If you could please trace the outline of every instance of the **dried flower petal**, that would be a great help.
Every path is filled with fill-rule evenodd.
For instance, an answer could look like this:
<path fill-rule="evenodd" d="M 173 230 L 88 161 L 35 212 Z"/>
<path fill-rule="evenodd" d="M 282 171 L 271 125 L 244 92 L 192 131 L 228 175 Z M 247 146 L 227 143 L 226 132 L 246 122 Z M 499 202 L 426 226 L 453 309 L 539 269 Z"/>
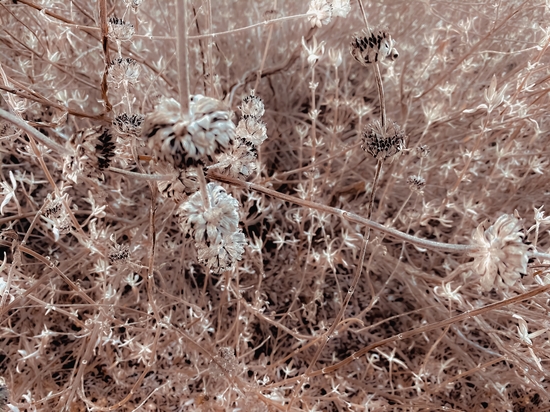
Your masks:
<path fill-rule="evenodd" d="M 483 225 L 479 225 L 473 235 L 473 239 L 480 249 L 470 255 L 474 258 L 473 267 L 481 276 L 481 284 L 484 290 L 489 290 L 495 286 L 513 286 L 518 279 L 527 272 L 527 264 L 531 247 L 524 243 L 524 235 L 521 222 L 517 217 L 505 214 L 499 217 L 495 223 L 485 231 Z"/>

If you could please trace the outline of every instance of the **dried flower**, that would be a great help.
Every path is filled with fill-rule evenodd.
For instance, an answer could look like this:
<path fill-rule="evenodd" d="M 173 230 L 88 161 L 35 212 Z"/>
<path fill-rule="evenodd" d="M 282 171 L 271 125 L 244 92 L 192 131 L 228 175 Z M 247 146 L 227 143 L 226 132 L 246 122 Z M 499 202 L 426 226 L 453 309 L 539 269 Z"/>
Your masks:
<path fill-rule="evenodd" d="M 238 212 L 239 202 L 227 193 L 224 188 L 214 183 L 208 183 L 207 190 L 209 205 L 204 205 L 200 191 L 194 194 L 181 206 L 182 226 L 185 231 L 192 232 L 194 238 L 197 242 L 212 243 L 224 236 L 234 233 L 237 229 L 239 220 Z"/>
<path fill-rule="evenodd" d="M 74 134 L 68 142 L 68 146 L 74 151 L 74 155 L 65 156 L 63 169 L 63 173 L 67 179 L 71 180 L 77 183 L 79 176 L 85 176 L 91 178 L 103 177 L 98 171 L 107 169 L 110 165 L 111 160 L 115 155 L 115 144 L 112 139 L 112 135 L 109 129 L 102 126 L 98 126 L 80 131 Z"/>
<path fill-rule="evenodd" d="M 308 47 L 304 37 L 302 37 L 302 45 L 307 54 L 307 61 L 310 66 L 314 65 L 320 58 L 324 54 L 326 41 L 318 43 L 316 38 L 317 37 L 313 36 L 313 42 L 311 46 L 312 47 Z"/>
<path fill-rule="evenodd" d="M 118 87 L 123 83 L 132 84 L 136 84 L 140 71 L 140 67 L 138 63 L 133 59 L 129 58 L 118 58 L 111 62 L 108 71 L 108 78 L 109 82 L 114 83 L 114 87 Z"/>
<path fill-rule="evenodd" d="M 373 123 L 366 126 L 362 134 L 362 148 L 376 159 L 380 159 L 385 160 L 402 151 L 405 147 L 404 139 L 405 135 L 404 131 L 400 128 L 398 124 L 394 122 L 389 122 L 384 129 L 379 121 L 374 121 Z"/>
<path fill-rule="evenodd" d="M 129 245 L 121 245 L 116 243 L 110 248 L 108 255 L 109 263 L 115 266 L 123 265 L 128 262 L 130 255 Z"/>
<path fill-rule="evenodd" d="M 331 3 L 326 0 L 311 0 L 307 14 L 311 16 L 309 18 L 312 27 L 320 27 L 329 23 L 332 17 L 333 12 L 333 8 Z"/>
<path fill-rule="evenodd" d="M 416 192 L 414 193 L 422 194 L 424 188 L 426 184 L 426 182 L 424 178 L 418 175 L 412 175 L 407 178 L 407 183 L 411 191 Z"/>
<path fill-rule="evenodd" d="M 239 123 L 236 130 L 236 135 L 247 142 L 255 146 L 261 145 L 267 138 L 267 131 L 265 123 L 257 118 L 248 116 L 242 119 Z"/>
<path fill-rule="evenodd" d="M 210 167 L 220 170 L 229 176 L 236 178 L 247 177 L 251 175 L 258 167 L 257 162 L 257 156 L 255 147 L 241 139 L 237 139 L 230 153 L 222 153 L 218 158 L 218 163 Z"/>
<path fill-rule="evenodd" d="M 520 219 L 514 216 L 505 214 L 499 217 L 495 223 L 485 231 L 483 225 L 479 225 L 473 235 L 473 239 L 480 249 L 470 255 L 474 258 L 473 266 L 481 277 L 481 285 L 485 291 L 495 286 L 513 286 L 518 279 L 527 272 L 527 265 L 531 248 L 528 244 L 524 244 L 524 234 Z"/>
<path fill-rule="evenodd" d="M 181 113 L 180 104 L 173 99 L 166 99 L 161 102 L 153 113 L 147 117 L 144 133 L 149 140 L 149 145 L 155 152 L 160 159 L 171 163 L 177 167 L 181 167 L 203 163 L 206 159 L 211 160 L 211 156 L 230 146 L 235 132 L 235 125 L 230 119 L 230 113 L 221 101 L 200 95 L 196 95 L 192 99 L 190 107 L 190 113 L 186 115 Z"/>
<path fill-rule="evenodd" d="M 43 216 L 46 218 L 50 225 L 56 241 L 60 238 L 60 235 L 69 233 L 72 227 L 72 223 L 67 210 L 66 211 L 65 203 L 69 204 L 70 200 L 67 193 L 62 194 L 48 194 L 45 200 L 45 204 L 43 210 Z"/>
<path fill-rule="evenodd" d="M 364 65 L 380 61 L 386 58 L 393 60 L 397 59 L 398 53 L 394 46 L 394 42 L 390 35 L 383 31 L 379 30 L 372 33 L 363 33 L 363 35 L 355 35 L 351 43 L 350 48 L 351 55 L 360 63 Z"/>
<path fill-rule="evenodd" d="M 211 270 L 216 272 L 228 270 L 233 267 L 236 261 L 241 259 L 246 241 L 238 226 L 239 221 L 238 210 L 239 205 L 237 200 L 227 193 L 224 188 L 214 183 L 208 183 L 207 192 L 209 205 L 203 205 L 202 193 L 198 192 L 189 197 L 189 199 L 180 206 L 181 224 L 183 230 L 188 233 L 194 238 L 200 262 L 206 264 Z"/>
<path fill-rule="evenodd" d="M 244 97 L 242 101 L 242 105 L 238 107 L 241 110 L 243 117 L 251 117 L 258 118 L 262 117 L 265 112 L 264 105 L 262 99 L 255 95 L 255 90 L 251 90 L 250 95 Z"/>
<path fill-rule="evenodd" d="M 113 40 L 118 41 L 123 41 L 130 40 L 134 34 L 135 30 L 133 25 L 120 19 L 115 16 L 110 18 L 108 22 L 108 34 Z"/>
<path fill-rule="evenodd" d="M 137 136 L 141 134 L 141 127 L 144 120 L 145 116 L 138 114 L 134 114 L 129 116 L 127 113 L 123 113 L 120 115 L 116 116 L 113 122 L 113 127 L 114 125 L 116 131 L 120 134 Z"/>

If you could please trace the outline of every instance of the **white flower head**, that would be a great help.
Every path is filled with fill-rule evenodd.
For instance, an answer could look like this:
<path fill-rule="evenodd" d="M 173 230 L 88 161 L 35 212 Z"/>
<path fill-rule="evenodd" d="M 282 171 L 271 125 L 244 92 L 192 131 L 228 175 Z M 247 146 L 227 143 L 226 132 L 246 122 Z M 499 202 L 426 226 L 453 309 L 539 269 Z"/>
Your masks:
<path fill-rule="evenodd" d="M 242 99 L 242 105 L 238 107 L 241 110 L 242 114 L 245 118 L 248 117 L 253 117 L 258 118 L 262 117 L 265 112 L 264 104 L 261 98 L 255 95 L 255 90 L 251 90 L 250 94 L 246 96 Z"/>
<path fill-rule="evenodd" d="M 333 16 L 337 17 L 341 17 L 346 18 L 350 11 L 351 11 L 350 0 L 333 0 L 332 2 L 333 12 Z"/>
<path fill-rule="evenodd" d="M 310 15 L 309 19 L 312 27 L 320 27 L 329 23 L 332 17 L 333 13 L 333 5 L 326 0 L 311 0 L 307 14 Z"/>
<path fill-rule="evenodd" d="M 200 192 L 194 194 L 185 202 L 180 206 L 181 222 L 182 228 L 187 232 L 191 233 L 197 243 L 213 244 L 219 242 L 222 238 L 230 235 L 237 231 L 239 220 L 238 209 L 239 205 L 237 200 L 227 193 L 224 188 L 214 183 L 208 183 L 207 189 L 209 205 L 205 206 Z"/>
<path fill-rule="evenodd" d="M 207 192 L 209 205 L 205 206 L 200 191 L 194 194 L 180 206 L 181 223 L 182 229 L 194 238 L 199 262 L 204 264 L 211 270 L 216 273 L 232 269 L 237 261 L 241 259 L 247 239 L 238 227 L 239 220 L 238 209 L 239 205 L 237 200 L 227 193 L 224 188 L 214 183 L 208 183 Z"/>
<path fill-rule="evenodd" d="M 324 54 L 326 41 L 319 43 L 314 35 L 313 37 L 312 43 L 311 47 L 308 47 L 304 37 L 302 37 L 302 45 L 307 54 L 307 61 L 310 66 L 314 65 L 322 56 Z"/>
<path fill-rule="evenodd" d="M 149 145 L 156 153 L 159 158 L 177 167 L 181 167 L 200 164 L 231 145 L 235 130 L 235 126 L 231 119 L 231 114 L 222 102 L 216 99 L 195 94 L 191 101 L 189 114 L 182 114 L 180 104 L 173 99 L 164 99 L 152 114 L 147 117 L 144 129 L 144 134 L 149 140 Z"/>
<path fill-rule="evenodd" d="M 527 266 L 530 250 L 530 246 L 524 243 L 524 235 L 520 219 L 514 216 L 505 214 L 499 217 L 494 224 L 484 231 L 483 225 L 479 225 L 473 235 L 473 239 L 479 247 L 477 251 L 472 253 L 474 270 L 481 276 L 481 285 L 486 292 L 494 286 L 513 286 L 518 279 L 527 272 Z"/>

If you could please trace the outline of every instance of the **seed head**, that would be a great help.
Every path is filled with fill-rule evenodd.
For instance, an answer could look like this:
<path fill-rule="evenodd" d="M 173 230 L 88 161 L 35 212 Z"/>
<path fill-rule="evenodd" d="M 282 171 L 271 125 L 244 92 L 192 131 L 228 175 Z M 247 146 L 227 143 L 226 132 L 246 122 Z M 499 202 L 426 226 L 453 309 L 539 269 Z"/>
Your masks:
<path fill-rule="evenodd" d="M 141 133 L 141 127 L 145 117 L 140 114 L 134 114 L 129 116 L 127 113 L 123 113 L 120 115 L 116 116 L 113 122 L 113 125 L 118 133 L 122 135 L 130 135 L 139 136 Z"/>
<path fill-rule="evenodd" d="M 372 33 L 363 33 L 360 35 L 355 35 L 350 46 L 350 52 L 354 59 L 364 65 L 380 61 L 387 58 L 391 60 L 396 60 L 399 54 L 394 47 L 395 43 L 389 34 L 384 31 L 379 30 Z"/>
<path fill-rule="evenodd" d="M 422 194 L 424 188 L 426 184 L 426 182 L 424 178 L 418 175 L 412 175 L 407 178 L 407 183 L 411 191 L 416 192 L 414 193 Z"/>
<path fill-rule="evenodd" d="M 237 261 L 241 259 L 246 241 L 243 233 L 238 227 L 239 219 L 238 210 L 239 202 L 226 192 L 224 188 L 214 183 L 208 183 L 207 188 L 208 201 L 209 205 L 204 205 L 200 191 L 194 194 L 180 206 L 181 226 L 185 233 L 189 233 L 195 241 L 199 261 L 217 273 L 232 269 Z"/>
<path fill-rule="evenodd" d="M 405 147 L 404 139 L 405 135 L 404 131 L 400 128 L 398 124 L 394 122 L 389 122 L 384 129 L 379 121 L 374 121 L 374 122 L 366 126 L 362 134 L 362 148 L 376 159 L 380 159 L 385 160 L 402 151 Z"/>
<path fill-rule="evenodd" d="M 230 147 L 235 133 L 235 126 L 231 119 L 231 114 L 219 100 L 199 95 L 192 97 L 189 114 L 183 114 L 179 103 L 172 99 L 164 99 L 152 114 L 147 117 L 144 129 L 144 134 L 149 140 L 149 145 L 160 159 L 181 168 L 187 166 L 203 164 L 207 160 L 211 160 L 212 156 Z"/>
<path fill-rule="evenodd" d="M 109 19 L 108 24 L 108 34 L 113 40 L 118 41 L 123 41 L 130 40 L 134 34 L 135 30 L 133 25 L 124 21 L 115 16 Z"/>
<path fill-rule="evenodd" d="M 265 112 L 264 105 L 262 99 L 255 95 L 255 91 L 253 89 L 250 94 L 242 99 L 242 105 L 238 107 L 241 110 L 243 117 L 253 117 L 258 118 L 262 117 Z"/>

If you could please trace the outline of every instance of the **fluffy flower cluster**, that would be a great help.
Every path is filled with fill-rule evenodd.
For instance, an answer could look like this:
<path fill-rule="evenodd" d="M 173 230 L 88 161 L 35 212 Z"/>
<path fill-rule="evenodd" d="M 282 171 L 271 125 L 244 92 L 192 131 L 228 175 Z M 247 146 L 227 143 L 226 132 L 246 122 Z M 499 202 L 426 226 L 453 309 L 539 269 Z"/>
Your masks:
<path fill-rule="evenodd" d="M 360 35 L 355 35 L 350 46 L 350 52 L 354 59 L 364 65 L 380 61 L 387 58 L 391 60 L 396 60 L 399 54 L 394 47 L 395 42 L 388 33 L 380 30 L 372 33 L 364 33 Z"/>
<path fill-rule="evenodd" d="M 239 108 L 243 116 L 236 129 L 236 136 L 235 143 L 232 148 L 231 152 L 221 154 L 218 159 L 219 163 L 212 166 L 223 171 L 230 176 L 235 177 L 248 177 L 253 171 L 257 169 L 257 147 L 261 145 L 267 138 L 267 131 L 265 123 L 261 119 L 265 111 L 264 104 L 260 98 L 256 96 L 253 89 L 250 94 L 243 98 L 242 104 Z"/>
<path fill-rule="evenodd" d="M 189 114 L 182 113 L 180 104 L 173 99 L 165 99 L 158 105 L 153 113 L 147 117 L 144 129 L 144 134 L 149 140 L 149 144 L 159 159 L 181 168 L 187 166 L 203 164 L 208 159 L 223 149 L 231 146 L 235 131 L 235 126 L 231 119 L 231 114 L 220 100 L 195 94 L 191 101 Z"/>
<path fill-rule="evenodd" d="M 505 214 L 499 217 L 494 224 L 484 231 L 483 225 L 478 226 L 472 238 L 479 247 L 477 251 L 472 253 L 474 269 L 481 277 L 481 285 L 486 292 L 495 286 L 513 286 L 518 279 L 527 272 L 527 265 L 531 248 L 528 244 L 524 244 L 524 235 L 521 223 L 517 217 Z"/>
<path fill-rule="evenodd" d="M 350 2 L 349 0 L 335 0 L 331 1 L 325 0 L 311 0 L 307 14 L 310 15 L 309 19 L 312 27 L 320 27 L 329 23 L 334 15 L 335 16 L 346 17 L 351 9 Z"/>
<path fill-rule="evenodd" d="M 208 205 L 204 204 L 201 193 L 197 192 L 191 196 L 180 206 L 181 225 L 182 229 L 193 237 L 200 262 L 216 273 L 231 270 L 237 261 L 241 259 L 246 241 L 244 234 L 238 227 L 239 219 L 238 210 L 239 202 L 226 192 L 224 188 L 214 183 L 209 183 L 207 187 Z"/>

